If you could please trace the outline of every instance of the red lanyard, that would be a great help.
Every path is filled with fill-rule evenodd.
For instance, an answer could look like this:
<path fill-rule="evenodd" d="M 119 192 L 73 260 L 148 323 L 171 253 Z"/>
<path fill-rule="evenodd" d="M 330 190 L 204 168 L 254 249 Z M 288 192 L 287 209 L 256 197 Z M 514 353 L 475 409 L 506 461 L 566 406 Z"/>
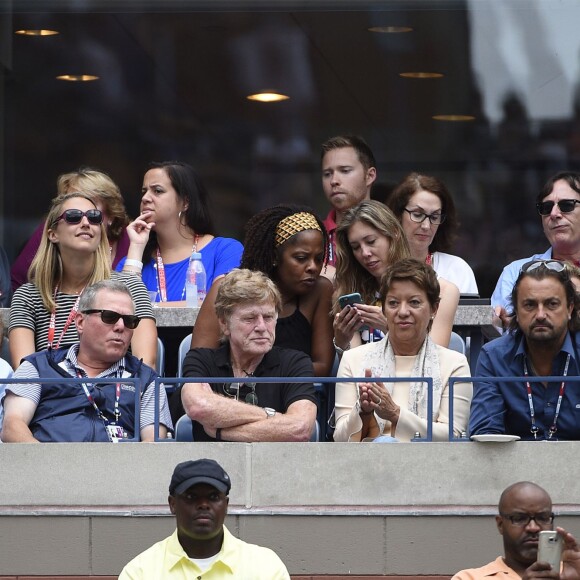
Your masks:
<path fill-rule="evenodd" d="M 77 314 L 81 295 L 84 288 L 82 289 L 72 308 L 66 321 L 55 348 L 59 348 L 62 339 Z M 52 311 L 50 318 L 48 334 L 48 348 L 53 348 L 53 343 L 55 335 L 56 317 L 56 309 Z M 55 303 L 58 290 L 58 285 L 54 292 L 54 297 Z"/>
<path fill-rule="evenodd" d="M 433 254 L 429 253 L 428 253 L 425 261 L 426 265 L 432 266 L 433 258 Z"/>
<path fill-rule="evenodd" d="M 557 422 L 559 415 L 565 389 L 565 381 L 562 381 L 560 387 L 553 423 L 549 430 L 548 439 L 549 440 L 557 433 Z M 535 414 L 532 395 L 532 390 L 529 381 L 526 381 L 526 387 L 531 419 L 531 432 L 535 439 L 537 439 L 537 435 L 539 430 L 535 423 Z M 568 353 L 563 374 L 563 378 L 567 376 L 568 369 L 571 356 Z M 525 377 L 529 377 L 526 359 L 525 356 L 523 364 Z"/>
<path fill-rule="evenodd" d="M 159 247 L 157 247 L 156 252 L 157 273 L 158 273 L 159 290 L 161 302 L 167 302 L 167 289 L 165 272 L 163 260 L 161 254 Z M 192 253 L 197 251 L 197 247 L 199 236 L 195 235 L 193 244 Z M 183 300 L 185 292 L 185 284 L 184 287 L 181 299 Z"/>
<path fill-rule="evenodd" d="M 96 412 L 99 418 L 104 422 L 105 426 L 109 425 L 109 421 L 102 412 L 97 405 L 88 389 L 87 385 L 83 382 L 81 384 L 85 394 L 87 398 L 92 405 Z M 115 419 L 113 424 L 118 424 L 119 419 L 121 415 L 119 408 L 120 395 L 121 391 L 121 386 L 120 382 L 116 382 L 116 392 L 114 409 Z M 83 378 L 82 374 L 78 369 L 76 372 L 78 378 Z"/>

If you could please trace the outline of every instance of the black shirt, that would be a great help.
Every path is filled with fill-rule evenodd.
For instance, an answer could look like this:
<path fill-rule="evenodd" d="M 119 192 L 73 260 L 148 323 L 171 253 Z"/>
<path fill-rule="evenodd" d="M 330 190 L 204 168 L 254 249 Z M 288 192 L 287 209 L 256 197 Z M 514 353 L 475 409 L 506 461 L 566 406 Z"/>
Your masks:
<path fill-rule="evenodd" d="M 255 377 L 312 377 L 314 373 L 311 359 L 305 354 L 296 350 L 274 347 L 264 357 L 254 372 Z M 269 407 L 274 409 L 278 412 L 285 413 L 291 404 L 300 400 L 308 400 L 317 404 L 314 386 L 311 382 L 297 383 L 278 382 L 280 383 L 256 383 L 255 389 L 259 407 Z M 230 353 L 229 344 L 227 343 L 217 349 L 199 348 L 190 350 L 184 361 L 183 370 L 183 375 L 187 377 L 233 377 L 233 372 L 230 361 Z M 206 434 L 201 424 L 194 422 L 194 441 L 212 441 L 216 440 Z M 224 383 L 209 383 L 213 391 L 222 395 L 227 395 Z M 180 389 L 176 395 L 181 399 Z M 184 414 L 183 406 L 180 414 Z"/>

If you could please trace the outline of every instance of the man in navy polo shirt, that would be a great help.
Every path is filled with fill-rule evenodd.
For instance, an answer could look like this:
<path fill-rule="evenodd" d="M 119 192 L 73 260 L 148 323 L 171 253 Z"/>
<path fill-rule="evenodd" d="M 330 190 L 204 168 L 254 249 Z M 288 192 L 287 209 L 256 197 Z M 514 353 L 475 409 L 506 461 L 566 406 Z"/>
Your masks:
<path fill-rule="evenodd" d="M 71 346 L 41 351 L 25 357 L 12 377 L 17 378 L 56 378 L 54 383 L 9 384 L 6 388 L 2 437 L 3 442 L 117 442 L 122 439 L 133 438 L 138 428 L 142 441 L 152 441 L 154 437 L 154 381 L 157 376 L 153 370 L 135 357 L 127 353 L 133 333 L 139 322 L 130 292 L 121 281 L 104 280 L 85 289 L 81 295 L 75 319 L 81 341 Z M 160 389 L 159 399 L 160 413 L 160 436 L 164 437 L 172 426 L 164 389 Z M 140 419 L 139 426 L 135 426 L 135 388 L 141 388 Z M 58 378 L 87 378 L 85 383 L 61 383 Z M 123 378 L 139 378 L 139 386 L 122 382 Z M 91 383 L 90 378 L 111 378 L 110 382 Z"/>

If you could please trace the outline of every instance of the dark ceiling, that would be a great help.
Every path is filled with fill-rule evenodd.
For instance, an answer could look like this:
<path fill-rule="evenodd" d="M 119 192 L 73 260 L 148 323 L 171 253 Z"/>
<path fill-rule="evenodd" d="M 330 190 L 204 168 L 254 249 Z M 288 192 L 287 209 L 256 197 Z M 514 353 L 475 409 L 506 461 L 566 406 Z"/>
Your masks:
<path fill-rule="evenodd" d="M 550 139 L 568 148 L 572 119 L 531 119 L 520 86 L 504 89 L 503 119 L 488 119 L 482 86 L 495 76 L 481 77 L 473 62 L 490 62 L 503 51 L 493 26 L 478 34 L 477 52 L 474 56 L 474 22 L 488 22 L 507 8 L 522 27 L 513 29 L 515 37 L 538 32 L 539 4 L 533 0 L 496 0 L 346 2 L 181 2 L 158 0 L 145 2 L 20 0 L 1 5 L 3 79 L 4 153 L 4 216 L 15 219 L 4 230 L 7 250 L 12 256 L 47 206 L 58 174 L 86 164 L 108 171 L 121 186 L 131 212 L 136 211 L 142 174 L 150 161 L 172 159 L 187 160 L 200 170 L 215 198 L 216 213 L 224 234 L 241 236 L 246 218 L 258 209 L 283 201 L 307 202 L 323 214 L 328 210 L 319 186 L 319 146 L 327 137 L 344 132 L 364 135 L 377 155 L 380 182 L 393 183 L 412 170 L 438 174 L 451 184 L 465 227 L 491 220 L 483 246 L 464 236 L 457 249 L 482 268 L 496 251 L 496 240 L 522 198 L 530 197 L 552 169 L 575 161 L 568 155 L 554 158 L 537 139 Z M 516 239 L 501 242 L 504 253 L 525 254 L 530 244 L 543 243 L 532 207 L 520 211 Z M 248 101 L 245 96 L 269 88 L 291 96 L 286 102 L 265 104 Z M 538 84 L 557 76 L 554 59 L 536 58 Z M 14 30 L 47 27 L 61 33 L 50 37 L 16 36 Z M 100 78 L 94 82 L 74 83 L 55 80 L 59 74 L 93 74 Z M 577 13 L 570 2 L 543 0 L 559 9 L 564 22 Z M 431 117 L 439 114 L 474 115 L 474 122 L 438 122 Z M 422 80 L 399 77 L 399 73 L 422 71 L 443 73 L 443 78 Z M 380 35 L 367 29 L 378 26 L 409 26 L 412 32 Z M 520 192 L 509 202 L 504 194 L 523 181 Z M 511 65 L 497 71 L 509 81 Z M 536 50 L 551 54 L 538 37 Z"/>

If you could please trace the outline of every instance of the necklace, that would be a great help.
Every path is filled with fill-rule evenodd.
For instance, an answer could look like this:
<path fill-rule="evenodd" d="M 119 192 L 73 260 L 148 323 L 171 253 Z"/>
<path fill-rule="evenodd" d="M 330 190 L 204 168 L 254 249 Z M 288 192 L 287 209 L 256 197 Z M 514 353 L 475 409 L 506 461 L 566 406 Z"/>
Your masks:
<path fill-rule="evenodd" d="M 157 288 L 161 303 L 162 302 L 168 302 L 167 293 L 167 286 L 165 273 L 165 269 L 159 246 L 156 249 L 156 263 L 153 265 L 156 267 L 157 275 Z M 200 236 L 196 234 L 194 237 L 194 241 L 191 253 L 197 252 L 197 246 Z M 185 300 L 186 282 L 184 282 L 180 300 Z"/>

